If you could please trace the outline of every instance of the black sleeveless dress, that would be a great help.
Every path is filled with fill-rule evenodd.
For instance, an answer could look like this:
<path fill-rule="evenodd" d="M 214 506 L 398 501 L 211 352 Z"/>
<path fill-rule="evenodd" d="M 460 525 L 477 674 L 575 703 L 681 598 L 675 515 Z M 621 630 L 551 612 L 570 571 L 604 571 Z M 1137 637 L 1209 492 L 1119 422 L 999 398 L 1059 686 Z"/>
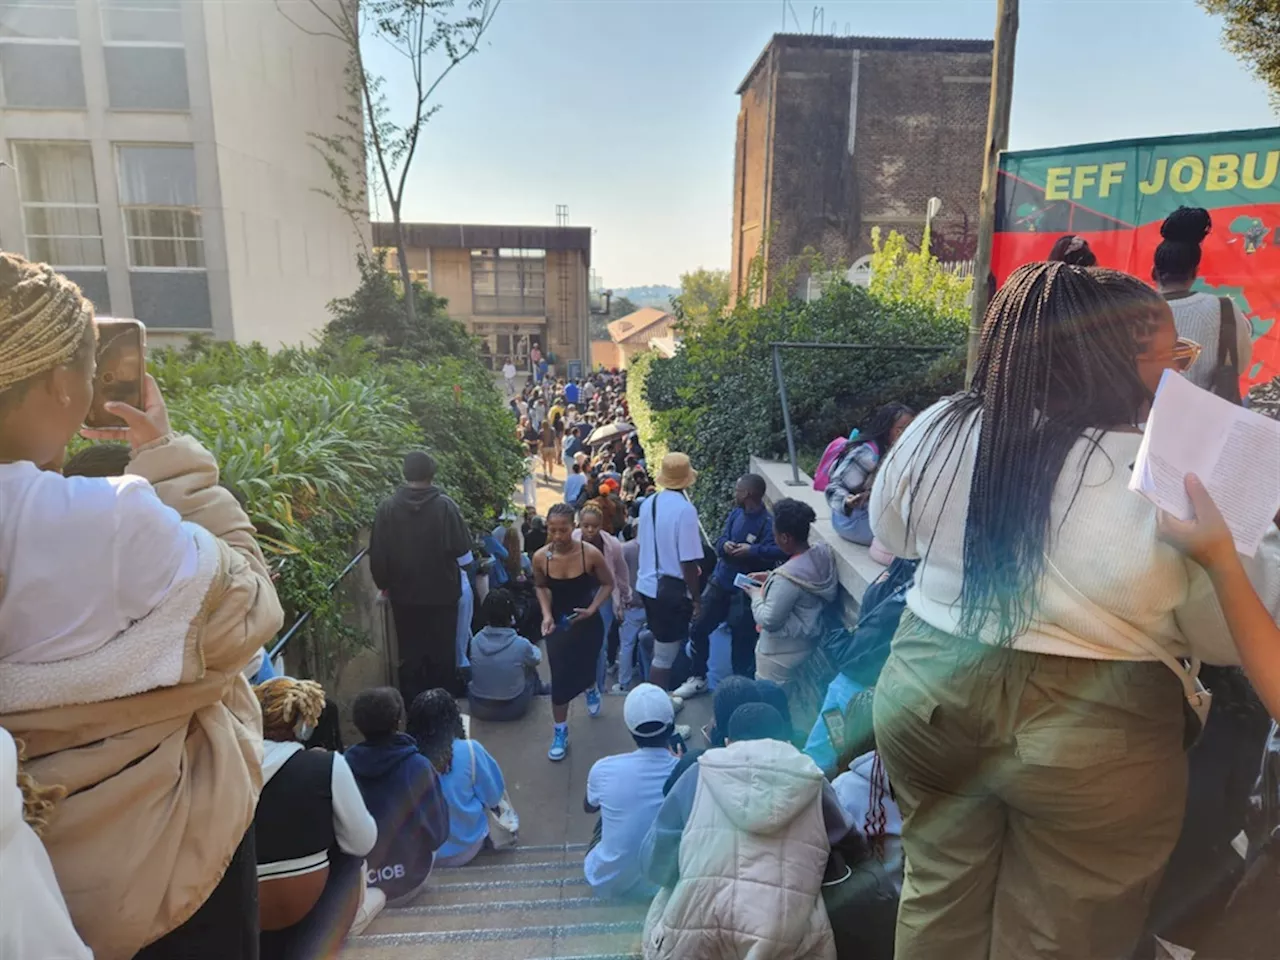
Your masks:
<path fill-rule="evenodd" d="M 597 663 L 604 636 L 603 620 L 598 612 L 590 617 L 577 619 L 567 627 L 561 626 L 561 621 L 576 609 L 590 607 L 599 586 L 598 582 L 586 571 L 585 546 L 581 546 L 582 574 L 572 578 L 552 577 L 548 558 L 547 580 L 552 597 L 552 614 L 557 627 L 546 639 L 552 690 L 551 697 L 553 705 L 565 705 L 596 684 Z"/>

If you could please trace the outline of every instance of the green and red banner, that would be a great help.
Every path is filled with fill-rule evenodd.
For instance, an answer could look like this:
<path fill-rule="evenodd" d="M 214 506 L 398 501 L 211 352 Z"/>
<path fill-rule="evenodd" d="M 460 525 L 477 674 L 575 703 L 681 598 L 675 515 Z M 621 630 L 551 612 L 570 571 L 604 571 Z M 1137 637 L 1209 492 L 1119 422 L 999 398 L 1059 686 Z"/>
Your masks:
<path fill-rule="evenodd" d="M 1089 242 L 1101 265 L 1123 270 L 1149 281 L 1162 220 L 1180 205 L 1208 208 L 1214 226 L 1203 246 L 1203 257 L 1195 289 L 1233 297 L 1253 326 L 1253 360 L 1242 373 L 1245 387 L 1280 377 L 1280 233 L 1280 127 L 1213 134 L 1132 140 L 1004 153 L 1001 159 L 992 268 L 998 283 L 1021 263 L 1046 259 L 1055 240 L 1064 234 L 1077 234 Z"/>

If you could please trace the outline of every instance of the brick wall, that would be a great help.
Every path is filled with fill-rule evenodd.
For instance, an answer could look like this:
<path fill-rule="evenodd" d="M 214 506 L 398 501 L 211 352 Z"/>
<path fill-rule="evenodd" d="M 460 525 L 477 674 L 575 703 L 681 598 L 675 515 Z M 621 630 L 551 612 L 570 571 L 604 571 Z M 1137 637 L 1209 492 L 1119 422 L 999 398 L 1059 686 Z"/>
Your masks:
<path fill-rule="evenodd" d="M 991 63 L 990 44 L 973 42 L 776 36 L 741 87 L 735 174 L 732 281 L 735 292 L 743 291 L 748 265 L 758 250 L 761 236 L 768 235 L 768 281 L 776 280 L 782 267 L 811 249 L 830 261 L 848 264 L 871 251 L 871 228 L 896 229 L 919 244 L 929 196 L 942 198 L 942 212 L 934 222 L 934 251 L 949 261 L 969 258 L 975 241 Z"/>

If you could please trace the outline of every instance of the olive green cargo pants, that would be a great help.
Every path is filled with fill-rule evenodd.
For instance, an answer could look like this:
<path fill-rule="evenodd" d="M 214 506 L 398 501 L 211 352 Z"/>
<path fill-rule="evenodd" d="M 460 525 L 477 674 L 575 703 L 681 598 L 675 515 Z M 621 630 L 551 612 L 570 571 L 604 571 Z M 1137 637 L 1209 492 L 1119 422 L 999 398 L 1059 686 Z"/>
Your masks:
<path fill-rule="evenodd" d="M 1074 659 L 992 648 L 937 631 L 907 612 L 874 695 L 876 742 L 902 813 L 906 871 L 899 914 L 896 953 L 897 960 L 1126 960 L 1141 933 L 1151 899 L 1180 830 L 1187 786 L 1181 686 L 1163 664 Z"/>

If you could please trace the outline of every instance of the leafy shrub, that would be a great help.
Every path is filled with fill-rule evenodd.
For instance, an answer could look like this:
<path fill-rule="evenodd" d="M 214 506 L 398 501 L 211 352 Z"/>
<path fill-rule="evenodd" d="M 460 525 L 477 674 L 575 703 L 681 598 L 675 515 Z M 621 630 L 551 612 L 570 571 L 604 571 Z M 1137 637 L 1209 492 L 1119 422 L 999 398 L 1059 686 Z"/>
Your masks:
<path fill-rule="evenodd" d="M 919 408 L 962 386 L 966 321 L 962 311 L 940 309 L 935 301 L 920 303 L 907 298 L 885 299 L 843 282 L 829 285 L 822 299 L 808 304 L 776 297 L 758 308 L 742 300 L 721 322 L 683 329 L 683 347 L 673 359 L 653 359 L 644 382 L 644 395 L 655 416 L 652 438 L 690 455 L 702 475 L 692 493 L 708 529 L 714 529 L 728 510 L 735 478 L 747 469 L 749 455 L 785 458 L 786 445 L 779 394 L 774 378 L 770 343 L 780 341 L 889 346 L 911 345 L 943 348 L 933 353 L 886 350 L 783 350 L 783 365 L 797 445 L 803 450 L 818 449 L 864 420 L 881 404 L 896 400 Z"/>

